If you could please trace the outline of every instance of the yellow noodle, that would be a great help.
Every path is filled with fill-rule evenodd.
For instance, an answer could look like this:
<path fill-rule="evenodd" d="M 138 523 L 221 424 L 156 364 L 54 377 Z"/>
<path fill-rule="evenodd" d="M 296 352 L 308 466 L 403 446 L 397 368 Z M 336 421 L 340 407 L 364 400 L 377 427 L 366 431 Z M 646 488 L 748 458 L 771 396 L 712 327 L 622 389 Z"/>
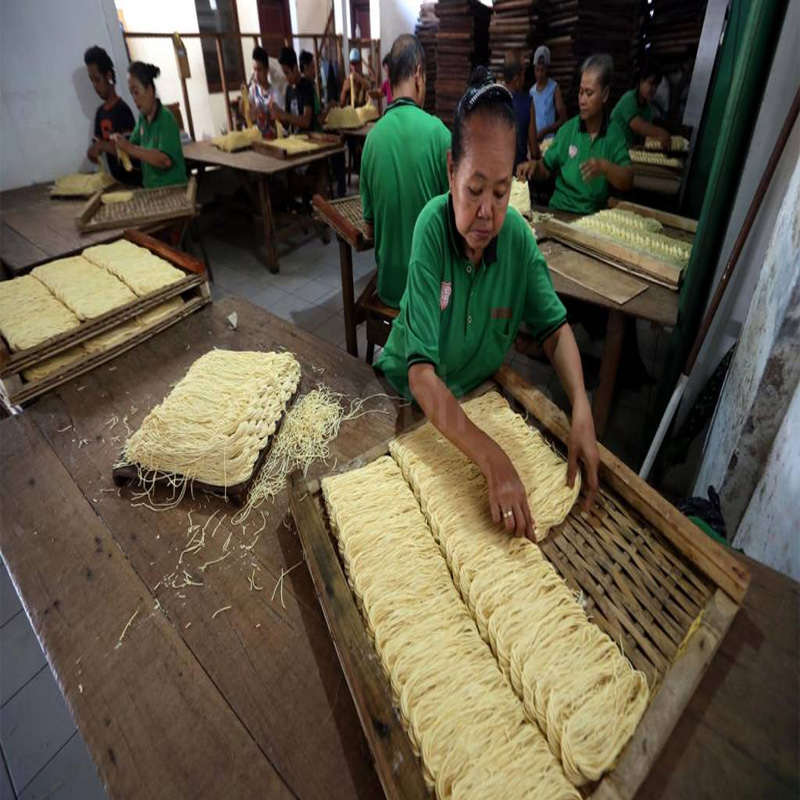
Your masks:
<path fill-rule="evenodd" d="M 144 296 L 183 279 L 184 273 L 165 260 L 153 254 L 148 250 L 123 239 L 110 244 L 98 245 L 85 249 L 82 255 L 94 264 L 106 270 L 121 280 L 138 296 Z"/>
<path fill-rule="evenodd" d="M 538 723 L 568 777 L 576 786 L 599 778 L 612 766 L 637 725 L 650 697 L 644 674 L 634 670 L 609 637 L 589 621 L 566 584 L 533 543 L 506 535 L 490 518 L 485 480 L 472 464 L 429 424 L 392 442 L 390 450 L 414 490 L 453 575 L 453 579 L 484 637 L 523 703 L 527 718 Z M 528 490 L 531 510 L 540 527 L 558 525 L 570 510 L 576 495 L 565 490 L 565 466 L 538 434 L 521 430 L 528 427 L 498 394 L 491 393 L 463 405 L 468 415 L 509 453 Z"/>
<path fill-rule="evenodd" d="M 81 256 L 55 260 L 35 268 L 31 274 L 41 281 L 81 320 L 96 318 L 112 310 L 135 300 L 135 295 L 123 282 L 103 269 Z"/>
<path fill-rule="evenodd" d="M 212 139 L 212 144 L 224 152 L 233 152 L 249 148 L 253 142 L 260 140 L 262 137 L 257 127 L 253 127 L 240 131 L 235 131 L 216 137 Z"/>
<path fill-rule="evenodd" d="M 337 534 L 348 577 L 390 683 L 413 745 L 422 757 L 425 777 L 439 798 L 515 797 L 578 798 L 536 726 L 525 721 L 523 709 L 480 636 L 453 583 L 448 570 L 415 499 L 394 462 L 386 456 L 361 469 L 323 480 L 322 486 L 333 529 Z"/>
<path fill-rule="evenodd" d="M 87 353 L 83 345 L 80 344 L 66 351 L 25 369 L 22 373 L 23 378 L 28 382 L 41 380 L 54 374 L 86 357 Z"/>
<path fill-rule="evenodd" d="M 300 380 L 300 366 L 290 353 L 213 350 L 197 360 L 168 396 L 145 417 L 140 428 L 126 442 L 122 463 L 135 464 L 146 477 L 161 474 L 173 476 L 177 486 L 196 480 L 213 485 L 227 487 L 249 479 L 261 450 L 265 447 Z"/>
<path fill-rule="evenodd" d="M 52 195 L 69 196 L 86 196 L 91 195 L 114 184 L 116 179 L 103 170 L 93 173 L 74 173 L 57 178 L 51 191 Z"/>
<path fill-rule="evenodd" d="M 53 337 L 67 332 L 79 326 L 81 320 L 68 308 L 38 279 L 29 274 L 15 279 L 0 282 L 0 333 L 6 340 L 11 350 L 15 352 L 36 346 Z"/>
<path fill-rule="evenodd" d="M 527 181 L 512 180 L 511 190 L 510 194 L 509 205 L 524 215 L 529 213 L 531 210 L 530 193 Z"/>

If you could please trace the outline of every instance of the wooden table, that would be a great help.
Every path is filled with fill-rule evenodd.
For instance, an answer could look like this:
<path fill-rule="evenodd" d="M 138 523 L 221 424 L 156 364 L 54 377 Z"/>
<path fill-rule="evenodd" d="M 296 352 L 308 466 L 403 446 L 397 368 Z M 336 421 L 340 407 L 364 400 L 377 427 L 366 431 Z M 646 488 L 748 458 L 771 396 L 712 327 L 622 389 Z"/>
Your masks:
<path fill-rule="evenodd" d="M 120 237 L 124 229 L 132 226 L 81 234 L 78 230 L 74 221 L 87 201 L 83 199 L 73 200 L 49 197 L 51 183 L 43 183 L 0 193 L 0 260 L 5 270 L 13 277 L 29 271 L 35 266 L 50 260 L 76 254 L 89 246 L 114 240 Z M 159 223 L 139 227 L 143 231 L 151 233 L 176 223 L 174 219 L 166 223 Z"/>
<path fill-rule="evenodd" d="M 555 241 L 549 240 L 545 251 L 554 286 L 559 295 L 587 302 L 609 310 L 598 384 L 593 401 L 593 415 L 598 438 L 603 434 L 609 417 L 622 350 L 626 317 L 649 320 L 665 327 L 676 324 L 678 311 L 678 293 L 656 284 L 649 283 L 645 292 L 621 305 L 555 271 L 559 263 L 567 261 L 574 267 L 583 266 L 598 273 L 614 271 L 614 268 L 592 257 L 573 250 Z M 354 225 L 357 205 L 360 213 L 360 198 L 352 197 L 328 205 L 344 204 L 348 207 L 344 222 L 339 215 L 326 214 L 325 208 L 316 211 L 334 230 L 339 241 L 346 343 L 349 354 L 358 357 L 358 352 L 355 328 L 361 320 L 357 309 L 353 281 L 352 251 L 362 252 L 374 248 L 374 241 L 366 236 L 365 228 Z M 570 222 L 576 216 L 555 212 L 558 217 Z"/>
<path fill-rule="evenodd" d="M 190 508 L 196 524 L 219 508 L 217 519 L 233 510 L 217 499 L 186 500 L 178 509 L 156 513 L 132 505 L 126 489 L 119 498 L 112 488 L 111 467 L 119 449 L 106 422 L 115 414 L 135 426 L 197 357 L 211 348 L 289 348 L 303 363 L 303 390 L 321 380 L 351 396 L 371 394 L 380 386 L 368 365 L 245 302 L 231 297 L 203 310 L 116 360 L 114 372 L 103 367 L 56 390 L 22 415 L 0 422 L 0 549 L 32 623 L 111 797 L 380 797 L 380 789 L 355 711 L 305 566 L 299 566 L 284 580 L 284 610 L 279 595 L 269 598 L 282 571 L 302 563 L 302 551 L 281 494 L 267 519 L 267 525 L 253 545 L 260 518 L 249 521 L 246 534 L 225 519 L 205 552 L 208 561 L 231 532 L 233 556 L 203 572 L 204 587 L 152 590 L 174 566 L 185 543 Z M 795 582 L 751 561 L 752 583 L 744 605 L 640 795 L 649 798 L 754 797 L 795 798 L 800 788 L 798 777 L 800 587 Z M 369 403 L 392 411 L 344 423 L 332 451 L 338 461 L 349 460 L 392 435 L 408 416 L 386 399 Z M 254 563 L 260 592 L 248 587 Z M 236 310 L 238 330 L 231 330 L 225 319 Z M 121 643 L 120 634 L 138 609 Z"/>
<path fill-rule="evenodd" d="M 254 175 L 257 179 L 259 203 L 264 229 L 267 266 L 272 273 L 279 272 L 279 262 L 275 221 L 270 196 L 270 182 L 273 177 L 283 172 L 327 159 L 332 155 L 344 152 L 344 146 L 334 150 L 329 149 L 317 154 L 313 153 L 295 158 L 285 159 L 270 156 L 250 149 L 229 153 L 220 150 L 208 141 L 185 143 L 183 149 L 185 158 L 189 164 L 197 166 L 199 180 L 207 166 L 226 167 L 240 172 Z"/>

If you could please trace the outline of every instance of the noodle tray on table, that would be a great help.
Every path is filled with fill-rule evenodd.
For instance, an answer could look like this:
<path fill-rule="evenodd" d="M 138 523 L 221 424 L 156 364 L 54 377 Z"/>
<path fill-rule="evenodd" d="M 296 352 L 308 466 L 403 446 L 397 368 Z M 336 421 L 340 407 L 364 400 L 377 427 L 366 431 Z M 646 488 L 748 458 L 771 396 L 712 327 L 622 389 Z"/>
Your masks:
<path fill-rule="evenodd" d="M 164 330 L 210 302 L 211 298 L 204 263 L 137 230 L 126 230 L 121 238 L 110 243 L 88 247 L 78 254 L 39 265 L 29 274 L 0 283 L 0 403 L 8 410 L 25 403 L 104 363 Z"/>
<path fill-rule="evenodd" d="M 300 134 L 278 139 L 265 139 L 253 142 L 251 146 L 253 150 L 264 155 L 287 160 L 305 157 L 338 150 L 342 148 L 342 140 L 340 136 L 330 134 L 313 132 L 306 134 Z"/>
<path fill-rule="evenodd" d="M 300 365 L 291 353 L 236 351 L 214 349 L 197 359 L 168 395 L 144 419 L 139 429 L 129 436 L 118 463 L 113 470 L 114 483 L 119 487 L 133 481 L 152 502 L 151 493 L 156 486 L 164 486 L 171 490 L 166 505 L 178 504 L 186 492 L 208 491 L 229 497 L 239 504 L 243 503 L 270 450 L 289 406 L 298 392 L 301 376 Z"/>
<path fill-rule="evenodd" d="M 141 189 L 105 195 L 101 192 L 95 193 L 76 217 L 76 226 L 81 233 L 126 227 L 137 227 L 171 220 L 189 219 L 197 215 L 196 195 L 197 191 L 196 178 L 191 176 L 187 185 L 174 186 L 151 189 Z"/>
<path fill-rule="evenodd" d="M 749 572 L 730 551 L 709 538 L 601 445 L 600 488 L 594 508 L 584 513 L 576 502 L 579 487 L 566 487 L 567 418 L 558 408 L 506 366 L 462 404 L 466 413 L 507 451 L 526 487 L 537 541 L 513 538 L 491 521 L 485 480 L 478 469 L 426 422 L 315 481 L 293 472 L 288 481 L 289 500 L 308 566 L 386 796 L 401 796 L 633 798 L 663 749 L 740 607 L 749 583 Z"/>

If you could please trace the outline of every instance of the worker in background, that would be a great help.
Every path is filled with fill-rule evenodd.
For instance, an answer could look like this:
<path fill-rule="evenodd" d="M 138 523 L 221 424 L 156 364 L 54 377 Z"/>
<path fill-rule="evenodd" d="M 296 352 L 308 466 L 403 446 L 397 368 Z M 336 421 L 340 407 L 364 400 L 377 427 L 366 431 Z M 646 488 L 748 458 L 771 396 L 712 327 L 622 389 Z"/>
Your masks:
<path fill-rule="evenodd" d="M 315 93 L 313 82 L 301 74 L 296 53 L 291 47 L 285 47 L 280 51 L 279 62 L 287 82 L 284 110 L 273 100 L 270 104 L 270 113 L 273 119 L 280 121 L 283 125 L 288 127 L 291 133 L 312 131 L 320 128 L 315 118 L 315 107 L 314 103 Z"/>
<path fill-rule="evenodd" d="M 154 81 L 160 74 L 160 69 L 153 64 L 136 61 L 129 66 L 129 90 L 140 114 L 135 128 L 129 140 L 119 133 L 113 134 L 112 139 L 119 148 L 133 158 L 138 158 L 142 162 L 143 184 L 145 188 L 154 188 L 187 183 L 187 174 L 178 125 L 170 111 L 163 106 L 156 93 Z"/>
<path fill-rule="evenodd" d="M 539 142 L 552 139 L 561 126 L 567 121 L 567 111 L 560 88 L 555 80 L 549 77 L 548 73 L 550 62 L 550 52 L 548 47 L 543 45 L 538 47 L 534 53 L 533 60 L 535 81 L 529 92 L 534 104 L 537 130 L 537 134 Z"/>
<path fill-rule="evenodd" d="M 311 83 L 313 91 L 313 98 L 314 118 L 317 125 L 320 128 L 324 127 L 325 121 L 333 103 L 329 103 L 323 108 L 319 95 L 316 89 L 315 78 L 315 63 L 313 54 L 307 51 L 301 50 L 299 58 L 299 68 L 302 76 Z"/>
<path fill-rule="evenodd" d="M 253 72 L 247 90 L 250 105 L 252 121 L 263 135 L 269 137 L 275 137 L 275 127 L 269 111 L 270 104 L 274 102 L 279 106 L 283 104 L 277 89 L 272 87 L 269 77 L 269 54 L 262 46 L 257 46 L 252 50 Z M 241 114 L 244 114 L 243 102 L 240 97 L 239 109 Z"/>
<path fill-rule="evenodd" d="M 633 172 L 625 136 L 619 126 L 608 117 L 607 108 L 613 69 L 612 58 L 605 53 L 587 57 L 582 66 L 579 93 L 579 115 L 571 119 L 558 130 L 553 143 L 546 151 L 541 161 L 532 161 L 520 164 L 517 169 L 518 178 L 544 182 L 555 174 L 555 189 L 549 204 L 551 208 L 578 214 L 590 214 L 606 207 L 611 189 L 621 192 L 629 191 L 633 183 Z"/>
<path fill-rule="evenodd" d="M 383 58 L 382 65 L 384 72 L 384 79 L 379 88 L 371 91 L 370 93 L 370 97 L 379 101 L 386 100 L 387 105 L 390 105 L 393 101 L 393 96 L 391 86 L 391 81 L 389 75 L 389 57 L 388 55 Z"/>
<path fill-rule="evenodd" d="M 658 140 L 664 150 L 668 150 L 671 142 L 670 133 L 665 129 L 652 123 L 653 115 L 651 104 L 663 77 L 663 72 L 660 67 L 650 60 L 643 65 L 635 88 L 623 94 L 611 113 L 611 120 L 617 123 L 622 131 L 629 147 L 637 138 L 651 137 Z"/>
<path fill-rule="evenodd" d="M 442 121 L 423 110 L 426 88 L 425 54 L 421 43 L 414 35 L 404 34 L 396 39 L 391 49 L 389 61 L 390 80 L 394 100 L 367 136 L 363 152 L 359 182 L 364 220 L 375 240 L 378 294 L 383 303 L 394 308 L 398 308 L 405 288 L 413 233 L 418 214 L 430 199 L 448 190 L 447 153 L 451 145 L 450 133 Z"/>
<path fill-rule="evenodd" d="M 584 387 L 580 355 L 563 306 L 553 288 L 548 268 L 526 221 L 514 208 L 508 208 L 516 143 L 516 124 L 512 96 L 507 89 L 494 83 L 486 69 L 478 67 L 456 110 L 448 166 L 450 193 L 432 199 L 420 213 L 414 232 L 407 285 L 398 317 L 376 366 L 398 392 L 415 400 L 435 427 L 479 467 L 487 482 L 492 518 L 510 533 L 532 537 L 535 524 L 528 506 L 526 490 L 506 452 L 466 416 L 456 399 L 479 385 L 501 366 L 523 320 L 539 340 L 557 372 L 572 406 L 567 482 L 573 486 L 580 460 L 586 468 L 587 509 L 597 490 L 598 451 L 589 401 Z"/>
<path fill-rule="evenodd" d="M 517 128 L 517 140 L 514 165 L 515 170 L 518 165 L 531 159 L 538 160 L 541 156 L 537 136 L 537 122 L 532 100 L 524 90 L 524 63 L 521 53 L 517 51 L 507 51 L 504 61 L 503 72 L 503 83 L 512 95 Z"/>
<path fill-rule="evenodd" d="M 372 85 L 368 77 L 363 74 L 363 66 L 360 52 L 358 48 L 352 48 L 349 55 L 350 72 L 348 77 L 344 80 L 341 91 L 340 102 L 340 106 L 351 105 L 351 83 L 353 87 L 355 99 L 353 105 L 357 108 L 366 104 L 369 93 L 372 88 Z"/>
<path fill-rule="evenodd" d="M 105 152 L 110 173 L 118 181 L 134 185 L 142 185 L 142 174 L 140 164 L 134 163 L 132 171 L 126 171 L 117 156 L 117 146 L 112 141 L 112 134 L 130 135 L 134 128 L 136 121 L 130 107 L 117 93 L 115 88 L 116 76 L 112 60 L 104 49 L 98 46 L 92 46 L 85 51 L 84 60 L 92 86 L 102 101 L 95 114 L 94 129 L 94 140 L 88 149 L 87 156 L 90 161 L 98 163 Z"/>

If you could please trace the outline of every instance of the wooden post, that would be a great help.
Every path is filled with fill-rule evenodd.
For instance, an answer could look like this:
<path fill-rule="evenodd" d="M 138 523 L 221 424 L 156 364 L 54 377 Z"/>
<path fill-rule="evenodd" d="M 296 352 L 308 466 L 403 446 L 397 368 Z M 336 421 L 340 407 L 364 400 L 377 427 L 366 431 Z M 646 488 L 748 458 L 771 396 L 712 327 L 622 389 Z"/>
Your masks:
<path fill-rule="evenodd" d="M 315 82 L 318 96 L 321 103 L 323 97 L 320 76 L 319 45 L 316 33 L 313 37 L 314 58 L 315 68 Z"/>
<path fill-rule="evenodd" d="M 186 80 L 181 74 L 181 84 L 187 119 L 188 129 L 190 135 L 193 140 L 195 139 L 195 134 L 193 124 L 193 120 L 189 100 Z"/>
<path fill-rule="evenodd" d="M 259 197 L 265 238 L 266 258 L 266 264 L 270 272 L 274 274 L 278 273 L 279 269 L 279 265 L 275 227 L 271 203 L 269 179 L 267 175 L 262 174 L 259 179 L 258 183 L 259 191 Z"/>
<path fill-rule="evenodd" d="M 232 115 L 229 102 L 227 82 L 225 74 L 225 70 L 221 42 L 221 37 L 215 34 L 215 40 L 222 90 L 225 105 L 225 109 L 228 123 L 228 131 L 232 132 L 234 128 Z"/>
<path fill-rule="evenodd" d="M 593 405 L 593 415 L 597 437 L 601 438 L 605 430 L 611 407 L 624 336 L 626 317 L 620 311 L 610 310 L 608 320 L 602 358 L 600 367 L 599 382 L 596 392 Z"/>

